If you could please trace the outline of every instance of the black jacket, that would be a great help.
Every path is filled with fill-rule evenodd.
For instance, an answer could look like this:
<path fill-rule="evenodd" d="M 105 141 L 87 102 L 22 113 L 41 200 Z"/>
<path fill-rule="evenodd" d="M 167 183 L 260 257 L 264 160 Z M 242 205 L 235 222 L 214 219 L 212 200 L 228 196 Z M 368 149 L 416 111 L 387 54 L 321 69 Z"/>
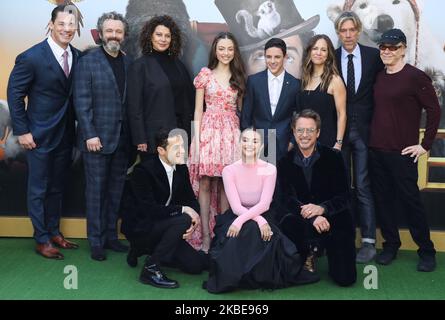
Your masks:
<path fill-rule="evenodd" d="M 172 197 L 169 205 L 165 206 L 170 194 L 170 189 L 166 172 L 160 160 L 158 155 L 149 155 L 143 162 L 137 165 L 131 175 L 129 184 L 130 190 L 124 200 L 127 204 L 123 210 L 122 215 L 122 231 L 126 237 L 130 239 L 135 236 L 149 233 L 156 222 L 160 221 L 183 214 L 182 211 L 182 206 L 189 206 L 199 213 L 199 204 L 192 189 L 189 177 L 188 169 L 186 165 L 177 165 L 173 175 L 172 190 Z"/>
<path fill-rule="evenodd" d="M 278 162 L 278 185 L 276 199 L 280 208 L 279 213 L 283 215 L 290 213 L 299 214 L 301 210 L 300 206 L 311 203 L 317 205 L 323 205 L 327 210 L 323 216 L 330 217 L 335 215 L 349 213 L 350 197 L 344 163 L 341 153 L 331 148 L 319 144 L 317 147 L 320 157 L 315 162 L 312 167 L 312 174 L 311 185 L 308 185 L 302 168 L 294 162 L 295 153 L 295 149 L 291 151 L 282 159 Z M 280 222 L 280 216 L 276 219 Z"/>

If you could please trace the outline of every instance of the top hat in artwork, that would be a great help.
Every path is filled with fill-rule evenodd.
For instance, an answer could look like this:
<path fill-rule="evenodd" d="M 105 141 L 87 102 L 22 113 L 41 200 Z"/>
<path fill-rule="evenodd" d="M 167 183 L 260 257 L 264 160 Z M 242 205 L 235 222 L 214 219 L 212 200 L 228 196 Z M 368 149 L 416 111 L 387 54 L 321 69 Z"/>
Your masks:
<path fill-rule="evenodd" d="M 241 51 L 246 51 L 261 47 L 271 38 L 284 38 L 292 35 L 310 31 L 318 25 L 320 18 L 318 14 L 306 20 L 303 19 L 296 8 L 293 0 L 226 0 L 215 0 L 215 3 L 228 25 L 230 30 L 236 37 L 240 45 Z"/>

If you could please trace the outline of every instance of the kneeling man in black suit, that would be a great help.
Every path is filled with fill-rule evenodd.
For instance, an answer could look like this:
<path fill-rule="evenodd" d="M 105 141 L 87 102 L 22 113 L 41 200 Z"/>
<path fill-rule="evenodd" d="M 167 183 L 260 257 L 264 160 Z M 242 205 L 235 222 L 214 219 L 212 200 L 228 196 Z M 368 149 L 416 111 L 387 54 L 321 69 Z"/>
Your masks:
<path fill-rule="evenodd" d="M 350 202 L 346 172 L 341 153 L 331 148 L 317 143 L 317 139 L 320 133 L 321 122 L 320 117 L 315 111 L 306 109 L 292 118 L 292 128 L 297 146 L 284 157 L 278 164 L 279 201 L 282 205 L 284 214 L 281 218 L 279 224 L 284 234 L 294 242 L 303 258 L 306 257 L 305 270 L 315 273 L 315 259 L 317 249 L 320 245 L 326 247 L 330 277 L 340 286 L 349 286 L 356 282 L 355 247 L 355 236 L 351 213 L 349 208 Z"/>
<path fill-rule="evenodd" d="M 135 167 L 130 179 L 130 196 L 126 201 L 134 201 L 133 206 L 128 206 L 123 214 L 122 223 L 122 231 L 130 242 L 131 247 L 127 259 L 128 264 L 134 268 L 137 264 L 137 258 L 144 254 L 149 254 L 146 260 L 140 276 L 140 282 L 163 288 L 177 288 L 179 285 L 177 281 L 168 279 L 160 269 L 161 265 L 178 268 L 186 273 L 197 274 L 202 272 L 207 266 L 207 256 L 201 251 L 196 251 L 185 241 L 200 224 L 199 207 L 191 186 L 187 167 L 184 163 L 184 142 L 181 135 L 162 130 L 156 135 L 157 154 L 145 157 L 143 161 Z M 133 211 L 127 208 L 133 207 Z"/>

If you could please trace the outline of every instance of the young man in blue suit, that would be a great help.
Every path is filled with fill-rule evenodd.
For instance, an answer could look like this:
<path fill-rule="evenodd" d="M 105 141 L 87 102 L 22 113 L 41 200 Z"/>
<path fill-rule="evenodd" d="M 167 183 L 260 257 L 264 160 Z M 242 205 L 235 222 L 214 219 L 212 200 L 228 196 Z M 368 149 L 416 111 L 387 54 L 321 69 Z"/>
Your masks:
<path fill-rule="evenodd" d="M 59 223 L 62 206 L 62 198 L 66 174 L 70 165 L 74 135 L 74 120 L 71 97 L 73 73 L 80 52 L 69 44 L 78 28 L 78 14 L 73 6 L 59 5 L 52 11 L 49 26 L 51 32 L 48 38 L 17 56 L 16 61 L 9 80 L 7 93 L 14 135 L 18 136 L 20 145 L 27 150 L 28 176 L 27 206 L 34 230 L 34 238 L 37 243 L 36 252 L 47 258 L 58 259 L 64 259 L 63 255 L 55 246 L 67 249 L 78 248 L 77 244 L 70 242 L 64 238 L 59 229 Z M 24 104 L 27 97 L 27 105 Z"/>
<path fill-rule="evenodd" d="M 353 12 L 346 11 L 339 15 L 335 22 L 335 28 L 342 45 L 336 50 L 337 64 L 338 69 L 347 87 L 347 115 L 348 121 L 342 151 L 346 164 L 349 181 L 351 178 L 351 165 L 353 169 L 354 189 L 356 193 L 359 224 L 361 231 L 362 245 L 357 254 L 356 258 L 358 263 L 366 263 L 372 260 L 376 253 L 375 245 L 376 231 L 375 207 L 368 174 L 368 144 L 369 130 L 374 108 L 373 89 L 377 73 L 384 68 L 377 49 L 361 45 L 358 41 L 362 28 L 362 24 L 358 16 Z"/>
<path fill-rule="evenodd" d="M 98 261 L 106 260 L 105 249 L 110 249 L 119 252 L 126 252 L 128 247 L 118 241 L 117 223 L 120 204 L 128 165 L 129 133 L 126 117 L 126 96 L 128 59 L 120 49 L 128 30 L 128 24 L 123 16 L 115 12 L 110 12 L 102 15 L 98 20 L 97 26 L 103 46 L 91 50 L 81 58 L 77 67 L 74 82 L 74 104 L 78 122 L 78 133 L 77 142 L 83 156 L 86 180 L 86 196 L 87 233 L 91 251 L 91 258 Z"/>
<path fill-rule="evenodd" d="M 264 129 L 265 143 L 266 152 L 268 152 L 268 157 L 272 156 L 271 151 L 273 152 L 273 142 L 268 142 L 268 129 L 274 129 L 276 134 L 276 160 L 278 160 L 286 154 L 288 150 L 291 133 L 290 125 L 292 114 L 297 108 L 297 97 L 300 87 L 300 81 L 285 71 L 284 66 L 284 62 L 287 56 L 287 49 L 284 41 L 277 38 L 271 38 L 265 45 L 265 54 L 267 69 L 248 77 L 246 93 L 244 99 L 241 117 L 241 130 L 253 126 L 258 129 Z"/>

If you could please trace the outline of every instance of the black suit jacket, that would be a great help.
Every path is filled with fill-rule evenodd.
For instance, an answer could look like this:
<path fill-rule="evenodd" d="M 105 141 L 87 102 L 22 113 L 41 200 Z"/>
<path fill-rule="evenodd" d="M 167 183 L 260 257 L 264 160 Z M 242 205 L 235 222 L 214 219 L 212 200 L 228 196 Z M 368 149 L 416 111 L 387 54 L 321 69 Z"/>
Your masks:
<path fill-rule="evenodd" d="M 122 232 L 130 239 L 135 236 L 149 233 L 156 222 L 183 214 L 182 211 L 182 206 L 189 206 L 199 213 L 200 208 L 191 186 L 187 165 L 177 165 L 173 175 L 172 190 L 172 197 L 169 205 L 165 206 L 170 194 L 170 189 L 167 175 L 158 155 L 152 154 L 144 158 L 143 162 L 137 165 L 131 175 L 130 180 L 131 195 L 125 200 L 128 204 L 129 200 L 132 205 L 126 207 L 122 215 Z"/>
<path fill-rule="evenodd" d="M 370 125 L 372 118 L 374 106 L 373 93 L 373 87 L 375 82 L 376 76 L 384 67 L 380 57 L 380 53 L 378 49 L 361 45 L 359 44 L 361 59 L 362 74 L 357 92 L 354 97 L 347 100 L 347 119 L 348 119 L 346 131 L 348 132 L 349 126 L 352 120 L 355 119 L 357 128 L 361 137 L 366 144 L 368 143 Z M 337 66 L 341 76 L 343 78 L 341 58 L 341 47 L 336 50 Z M 347 79 L 343 79 L 346 86 Z M 348 137 L 346 133 L 344 137 Z"/>
<path fill-rule="evenodd" d="M 307 184 L 303 170 L 301 167 L 294 163 L 295 150 L 290 151 L 278 164 L 278 184 L 276 199 L 280 208 L 279 213 L 278 222 L 281 216 L 290 213 L 300 214 L 301 209 L 300 206 L 311 203 L 317 205 L 322 205 L 328 210 L 324 215 L 328 218 L 340 214 L 350 214 L 349 207 L 350 201 L 350 197 L 344 162 L 340 152 L 328 147 L 318 144 L 317 148 L 320 155 L 319 159 L 313 164 L 311 185 Z"/>
<path fill-rule="evenodd" d="M 290 124 L 293 112 L 297 110 L 297 97 L 300 87 L 300 81 L 285 71 L 284 79 L 282 89 L 280 96 L 274 115 L 272 115 L 268 87 L 268 75 L 266 70 L 255 74 L 248 77 L 247 84 L 247 88 L 243 103 L 241 118 L 241 129 L 243 130 L 249 127 L 253 126 L 258 129 L 276 129 L 277 151 L 277 160 L 286 154 L 291 135 L 291 131 Z M 267 146 L 267 130 L 264 131 L 265 136 L 264 141 Z"/>
<path fill-rule="evenodd" d="M 72 80 L 80 52 L 70 45 L 73 57 L 71 72 L 67 78 L 52 51 L 46 39 L 17 56 L 15 65 L 10 75 L 7 94 L 14 135 L 19 136 L 27 133 L 31 133 L 38 148 L 42 151 L 49 152 L 57 147 L 66 133 L 71 143 L 74 141 L 74 112 L 72 104 Z M 25 96 L 29 100 L 25 109 Z"/>
<path fill-rule="evenodd" d="M 155 153 L 155 136 L 161 127 L 169 130 L 177 128 L 184 129 L 190 138 L 191 123 L 194 113 L 194 90 L 193 83 L 188 72 L 182 62 L 178 59 L 175 60 L 176 65 L 183 79 L 187 79 L 189 85 L 185 97 L 185 101 L 182 101 L 182 110 L 176 110 L 173 91 L 169 79 L 154 56 L 144 55 L 133 62 L 129 69 L 128 76 L 127 96 L 128 108 L 128 115 L 133 144 L 135 145 L 148 143 L 150 153 Z"/>

